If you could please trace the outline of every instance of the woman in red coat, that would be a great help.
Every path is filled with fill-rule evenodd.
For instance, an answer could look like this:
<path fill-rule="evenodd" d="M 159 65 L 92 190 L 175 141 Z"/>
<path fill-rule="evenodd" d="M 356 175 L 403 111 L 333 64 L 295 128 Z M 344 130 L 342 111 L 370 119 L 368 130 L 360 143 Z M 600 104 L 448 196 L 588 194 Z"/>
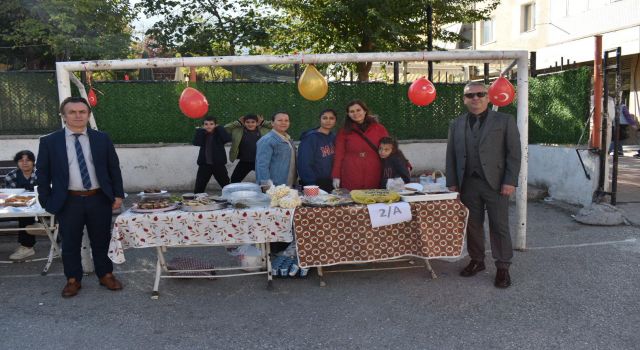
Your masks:
<path fill-rule="evenodd" d="M 374 189 L 379 187 L 381 176 L 381 163 L 377 151 L 380 139 L 389 135 L 387 130 L 371 116 L 365 103 L 359 100 L 353 100 L 347 106 L 347 115 L 344 126 L 337 134 L 332 175 L 334 188 L 345 188 L 349 190 L 360 189 Z"/>

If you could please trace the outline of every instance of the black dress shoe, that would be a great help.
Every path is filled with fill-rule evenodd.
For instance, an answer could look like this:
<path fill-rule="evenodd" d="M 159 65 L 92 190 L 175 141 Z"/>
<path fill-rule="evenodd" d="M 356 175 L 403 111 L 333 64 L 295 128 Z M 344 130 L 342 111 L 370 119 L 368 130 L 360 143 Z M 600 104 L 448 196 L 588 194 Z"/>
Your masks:
<path fill-rule="evenodd" d="M 470 277 L 473 276 L 479 272 L 485 270 L 485 266 L 484 262 L 480 261 L 471 260 L 469 264 L 460 272 L 460 276 L 466 277 Z"/>
<path fill-rule="evenodd" d="M 498 288 L 507 288 L 511 285 L 511 281 L 508 269 L 504 269 L 498 268 L 497 271 L 494 285 Z"/>

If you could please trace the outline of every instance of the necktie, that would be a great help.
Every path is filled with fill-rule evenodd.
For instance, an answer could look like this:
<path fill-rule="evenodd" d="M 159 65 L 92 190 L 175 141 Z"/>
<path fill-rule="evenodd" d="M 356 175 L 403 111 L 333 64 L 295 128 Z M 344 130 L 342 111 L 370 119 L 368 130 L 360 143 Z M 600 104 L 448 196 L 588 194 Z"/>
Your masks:
<path fill-rule="evenodd" d="M 75 147 L 77 158 L 78 163 L 83 184 L 83 187 L 88 191 L 91 187 L 91 182 L 90 178 L 85 159 L 81 145 L 79 141 L 79 138 L 82 134 L 77 133 L 72 135 L 75 136 Z"/>
<path fill-rule="evenodd" d="M 472 131 L 475 133 L 479 130 L 480 122 L 479 118 L 478 120 L 477 118 L 476 120 L 472 127 Z"/>

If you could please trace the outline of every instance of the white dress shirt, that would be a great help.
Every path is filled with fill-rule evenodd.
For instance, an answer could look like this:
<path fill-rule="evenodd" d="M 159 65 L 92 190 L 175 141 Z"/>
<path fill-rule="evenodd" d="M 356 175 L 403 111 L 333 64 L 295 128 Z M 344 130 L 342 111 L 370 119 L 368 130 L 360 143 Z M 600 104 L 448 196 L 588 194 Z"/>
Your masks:
<path fill-rule="evenodd" d="M 69 190 L 78 191 L 86 191 L 83 184 L 75 148 L 75 142 L 76 138 L 73 132 L 67 128 L 65 128 L 65 133 L 66 149 L 68 158 L 69 174 Z M 85 129 L 78 138 L 83 151 L 87 168 L 91 182 L 91 190 L 99 188 L 99 183 L 96 174 L 89 141 L 87 134 L 87 130 Z"/>

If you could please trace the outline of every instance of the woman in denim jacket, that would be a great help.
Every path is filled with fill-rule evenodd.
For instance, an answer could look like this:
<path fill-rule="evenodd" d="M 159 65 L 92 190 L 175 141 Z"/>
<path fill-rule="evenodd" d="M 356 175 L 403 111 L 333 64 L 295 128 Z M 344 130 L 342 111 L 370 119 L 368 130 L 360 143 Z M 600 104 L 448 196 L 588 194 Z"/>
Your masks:
<path fill-rule="evenodd" d="M 276 112 L 272 118 L 272 130 L 264 136 L 260 138 L 257 144 L 256 157 L 256 179 L 259 185 L 271 180 L 274 186 L 284 184 L 291 186 L 296 182 L 297 178 L 295 159 L 296 161 L 295 149 L 291 138 L 286 132 L 290 125 L 288 112 Z"/>

